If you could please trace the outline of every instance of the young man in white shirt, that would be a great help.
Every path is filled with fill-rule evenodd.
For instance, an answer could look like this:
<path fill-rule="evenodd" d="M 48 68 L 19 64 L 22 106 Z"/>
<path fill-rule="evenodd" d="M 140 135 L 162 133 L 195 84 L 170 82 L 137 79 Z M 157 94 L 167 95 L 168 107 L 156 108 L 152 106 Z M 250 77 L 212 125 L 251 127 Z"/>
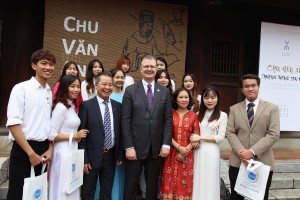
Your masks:
<path fill-rule="evenodd" d="M 14 86 L 11 92 L 7 110 L 7 116 L 8 120 L 6 125 L 9 129 L 9 139 L 13 141 L 10 157 L 9 176 L 9 187 L 7 197 L 7 199 L 12 200 L 22 199 L 24 179 L 30 176 L 30 170 L 31 166 L 34 166 L 36 175 L 40 175 L 41 171 L 42 163 L 49 163 L 52 157 L 53 147 L 52 141 L 47 141 L 50 133 L 50 121 L 52 106 L 52 93 L 47 81 L 51 77 L 56 61 L 55 56 L 48 50 L 41 49 L 33 53 L 31 57 L 31 66 L 35 72 L 35 76 L 28 80 L 20 83 Z"/>

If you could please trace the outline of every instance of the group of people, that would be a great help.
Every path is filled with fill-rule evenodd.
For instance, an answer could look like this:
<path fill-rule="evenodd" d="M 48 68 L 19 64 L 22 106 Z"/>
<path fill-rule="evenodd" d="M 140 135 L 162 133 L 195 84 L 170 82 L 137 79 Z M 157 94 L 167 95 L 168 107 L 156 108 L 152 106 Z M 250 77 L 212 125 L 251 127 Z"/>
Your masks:
<path fill-rule="evenodd" d="M 216 87 L 209 85 L 205 87 L 200 94 L 195 75 L 188 73 L 183 76 L 181 86 L 175 91 L 175 82 L 169 77 L 167 61 L 163 58 L 146 55 L 140 62 L 141 81 L 135 83 L 132 77 L 128 75 L 131 63 L 127 56 L 122 56 L 111 71 L 105 71 L 102 63 L 96 59 L 91 60 L 88 66 L 85 81 L 81 82 L 77 65 L 71 61 L 65 64 L 60 78 L 53 88 L 53 95 L 47 82 L 51 76 L 56 62 L 55 56 L 48 50 L 41 49 L 32 54 L 31 65 L 36 75 L 29 80 L 15 85 L 10 96 L 7 114 L 8 118 L 7 125 L 10 131 L 9 137 L 13 142 L 10 158 L 9 175 L 10 179 L 7 199 L 15 200 L 22 199 L 24 179 L 30 176 L 30 167 L 33 166 L 37 175 L 41 172 L 42 163 L 50 163 L 49 192 L 49 199 L 54 200 L 70 199 L 135 200 L 140 186 L 145 199 L 198 199 L 213 200 L 220 199 L 220 150 L 218 145 L 226 136 L 232 148 L 229 164 L 229 174 L 231 185 L 231 200 L 244 199 L 233 190 L 241 162 L 247 165 L 247 160 L 253 158 L 273 167 L 274 163 L 272 145 L 279 139 L 279 112 L 277 106 L 258 97 L 260 81 L 258 76 L 251 74 L 241 77 L 240 88 L 246 99 L 230 108 L 229 118 L 220 109 L 221 98 Z M 65 159 L 67 151 L 84 148 L 84 174 L 82 186 L 70 194 L 64 193 Z M 267 199 L 272 177 L 272 170 L 268 180 L 265 197 Z M 72 145 L 70 150 L 69 143 L 72 139 Z"/>

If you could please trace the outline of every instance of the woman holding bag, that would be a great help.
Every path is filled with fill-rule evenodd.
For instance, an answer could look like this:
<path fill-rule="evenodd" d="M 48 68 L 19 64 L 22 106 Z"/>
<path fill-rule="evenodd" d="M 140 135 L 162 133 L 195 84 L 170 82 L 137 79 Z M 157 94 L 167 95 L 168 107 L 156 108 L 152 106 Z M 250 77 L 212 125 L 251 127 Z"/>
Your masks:
<path fill-rule="evenodd" d="M 54 149 L 52 161 L 50 167 L 50 175 L 49 200 L 67 199 L 74 200 L 80 200 L 80 192 L 78 188 L 70 194 L 65 194 L 63 190 L 65 183 L 64 175 L 67 174 L 66 171 L 67 170 L 65 162 L 64 155 L 70 152 L 69 142 L 69 138 L 73 138 L 71 150 L 79 148 L 77 142 L 86 137 L 88 130 L 83 129 L 77 132 L 77 130 L 80 124 L 80 120 L 75 111 L 73 104 L 72 104 L 76 99 L 80 93 L 80 82 L 79 78 L 71 75 L 67 75 L 62 78 L 58 89 L 56 94 L 56 98 L 53 102 L 53 108 L 51 123 L 51 128 L 50 135 L 54 141 Z"/>

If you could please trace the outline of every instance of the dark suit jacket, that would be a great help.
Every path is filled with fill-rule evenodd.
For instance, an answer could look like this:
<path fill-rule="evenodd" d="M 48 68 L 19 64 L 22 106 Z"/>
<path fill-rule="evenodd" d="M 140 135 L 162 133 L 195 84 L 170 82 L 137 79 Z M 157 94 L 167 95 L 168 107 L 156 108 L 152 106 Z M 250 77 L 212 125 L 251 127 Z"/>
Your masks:
<path fill-rule="evenodd" d="M 85 150 L 84 163 L 86 164 L 90 163 L 92 168 L 99 168 L 102 161 L 103 156 L 104 140 L 104 129 L 103 122 L 100 109 L 99 104 L 96 97 L 92 98 L 92 99 L 82 102 L 80 106 L 79 115 L 81 122 L 79 129 L 85 129 L 90 130 L 86 138 L 82 139 L 79 144 L 79 148 Z M 121 123 L 120 120 L 121 108 L 121 104 L 111 99 L 110 99 L 112 107 L 113 113 L 114 128 L 115 140 L 116 153 L 115 157 L 115 161 L 119 161 L 123 159 L 124 155 L 124 150 L 121 144 L 121 132 L 120 127 Z"/>
<path fill-rule="evenodd" d="M 241 160 L 238 157 L 238 151 L 245 149 L 252 149 L 255 153 L 259 161 L 267 165 L 271 166 L 271 170 L 273 170 L 274 164 L 274 160 L 272 148 L 273 144 L 275 144 L 279 138 L 280 132 L 280 126 L 279 111 L 278 106 L 266 101 L 260 99 L 254 118 L 251 128 L 250 126 L 246 112 L 246 102 L 244 101 L 235 105 L 230 108 L 229 118 L 227 126 L 226 135 L 228 141 L 232 148 L 229 164 L 234 167 L 240 167 Z"/>
<path fill-rule="evenodd" d="M 122 112 L 121 116 L 122 122 L 122 137 L 124 150 L 133 146 L 136 151 L 138 159 L 145 159 L 149 152 L 151 144 L 153 158 L 158 158 L 162 145 L 171 145 L 172 131 L 172 107 L 169 92 L 167 88 L 156 83 L 154 87 L 154 96 L 152 110 L 149 108 L 146 94 L 141 80 L 140 82 L 127 87 L 122 102 Z"/>

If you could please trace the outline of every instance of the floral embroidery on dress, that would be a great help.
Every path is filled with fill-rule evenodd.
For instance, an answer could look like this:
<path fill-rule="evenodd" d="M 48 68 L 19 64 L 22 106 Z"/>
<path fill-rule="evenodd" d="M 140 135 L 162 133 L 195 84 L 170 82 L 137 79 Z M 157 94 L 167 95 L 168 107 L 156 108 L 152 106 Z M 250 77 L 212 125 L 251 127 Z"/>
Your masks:
<path fill-rule="evenodd" d="M 218 135 L 219 125 L 217 121 L 218 120 L 213 120 L 215 121 L 209 122 L 207 126 L 211 129 L 211 135 Z"/>

